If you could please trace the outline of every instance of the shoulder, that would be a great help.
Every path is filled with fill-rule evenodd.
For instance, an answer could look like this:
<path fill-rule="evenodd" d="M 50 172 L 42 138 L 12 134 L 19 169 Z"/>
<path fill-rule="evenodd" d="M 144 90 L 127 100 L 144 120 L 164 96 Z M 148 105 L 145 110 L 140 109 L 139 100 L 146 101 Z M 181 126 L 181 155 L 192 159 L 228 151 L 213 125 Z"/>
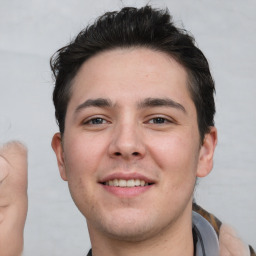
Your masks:
<path fill-rule="evenodd" d="M 256 256 L 256 255 L 252 247 L 247 245 L 239 238 L 237 234 L 233 228 L 227 225 L 222 223 L 218 218 L 204 209 L 200 206 L 195 203 L 193 203 L 193 211 L 197 212 L 198 213 L 202 216 L 211 224 L 215 231 L 219 239 L 220 251 L 220 256 L 224 255 L 239 256 Z"/>

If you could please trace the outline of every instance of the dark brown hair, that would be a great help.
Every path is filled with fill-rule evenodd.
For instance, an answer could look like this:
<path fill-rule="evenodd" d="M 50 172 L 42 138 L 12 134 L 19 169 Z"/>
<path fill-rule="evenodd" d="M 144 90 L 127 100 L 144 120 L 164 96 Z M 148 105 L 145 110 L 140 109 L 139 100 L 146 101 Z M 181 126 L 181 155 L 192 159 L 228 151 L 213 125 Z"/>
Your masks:
<path fill-rule="evenodd" d="M 93 23 L 79 33 L 75 39 L 66 46 L 58 50 L 52 57 L 50 62 L 55 80 L 55 86 L 53 96 L 56 117 L 60 131 L 63 135 L 65 128 L 65 119 L 67 107 L 71 96 L 72 80 L 76 75 L 82 64 L 91 57 L 101 52 L 112 49 L 117 48 L 142 47 L 166 53 L 180 63 L 187 71 L 189 79 L 188 86 L 191 96 L 197 111 L 198 126 L 202 142 L 205 135 L 214 124 L 215 105 L 214 98 L 215 86 L 209 68 L 207 60 L 201 51 L 195 45 L 194 39 L 186 30 L 177 28 L 173 23 L 168 10 L 153 9 L 150 5 L 140 8 L 126 7 L 118 11 L 112 12 L 108 12 L 101 16 Z"/>

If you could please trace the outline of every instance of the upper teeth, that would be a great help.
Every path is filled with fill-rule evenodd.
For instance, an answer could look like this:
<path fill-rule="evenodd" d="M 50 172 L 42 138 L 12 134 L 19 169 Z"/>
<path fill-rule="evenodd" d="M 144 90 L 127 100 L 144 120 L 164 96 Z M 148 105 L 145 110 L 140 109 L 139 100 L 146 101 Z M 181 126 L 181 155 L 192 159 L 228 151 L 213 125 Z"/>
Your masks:
<path fill-rule="evenodd" d="M 112 180 L 105 182 L 105 185 L 111 186 L 122 187 L 129 187 L 142 186 L 146 186 L 149 184 L 143 180 L 137 179 L 123 180 L 125 179 L 115 179 L 113 180 Z"/>

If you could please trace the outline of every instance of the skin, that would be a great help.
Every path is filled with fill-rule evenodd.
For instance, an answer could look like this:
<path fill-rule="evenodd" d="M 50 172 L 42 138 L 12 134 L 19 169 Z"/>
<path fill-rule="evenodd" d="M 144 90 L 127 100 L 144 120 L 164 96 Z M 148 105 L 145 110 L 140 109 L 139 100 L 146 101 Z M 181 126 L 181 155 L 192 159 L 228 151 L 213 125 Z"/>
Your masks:
<path fill-rule="evenodd" d="M 204 177 L 212 170 L 213 155 L 217 140 L 217 130 L 212 126 L 201 146 L 198 127 L 196 110 L 187 87 L 187 73 L 182 66 L 166 54 L 143 48 L 118 49 L 102 53 L 92 58 L 84 63 L 73 81 L 71 98 L 67 110 L 63 137 L 58 133 L 53 136 L 52 146 L 56 154 L 61 177 L 68 182 L 69 188 L 74 201 L 81 212 L 86 217 L 94 256 L 115 255 L 158 255 L 160 250 L 161 255 L 193 255 L 192 226 L 191 222 L 192 198 L 196 177 Z M 153 183 L 145 189 L 121 188 L 112 189 L 101 182 L 114 178 L 129 179 L 141 175 Z M 95 107 L 95 99 L 106 99 L 98 103 Z M 166 104 L 166 99 L 176 103 Z M 149 103 L 152 98 L 159 100 Z M 153 105 L 157 102 L 158 106 Z"/>
<path fill-rule="evenodd" d="M 23 247 L 23 233 L 25 221 L 27 213 L 27 207 L 28 203 L 27 198 L 27 150 L 20 142 L 9 142 L 0 148 L 0 256 L 16 256 L 21 255 Z"/>
<path fill-rule="evenodd" d="M 219 239 L 220 241 L 220 256 L 250 256 L 250 254 L 249 247 L 240 239 L 235 230 L 231 227 L 225 224 L 224 224 L 221 226 Z"/>

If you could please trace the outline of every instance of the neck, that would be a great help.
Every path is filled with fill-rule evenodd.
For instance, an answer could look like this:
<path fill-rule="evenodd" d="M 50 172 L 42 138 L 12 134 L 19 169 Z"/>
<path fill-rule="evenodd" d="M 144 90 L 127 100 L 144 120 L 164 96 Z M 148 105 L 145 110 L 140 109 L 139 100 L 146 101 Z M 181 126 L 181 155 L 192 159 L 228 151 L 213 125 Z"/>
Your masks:
<path fill-rule="evenodd" d="M 158 255 L 165 256 L 175 256 L 180 255 L 193 256 L 194 247 L 193 243 L 192 224 L 192 214 L 190 210 L 190 216 L 184 213 L 182 217 L 174 223 L 171 224 L 152 236 L 140 241 L 124 241 L 110 237 L 97 231 L 90 228 L 90 225 L 88 225 L 91 240 L 93 255 L 94 256 L 152 256 Z"/>

